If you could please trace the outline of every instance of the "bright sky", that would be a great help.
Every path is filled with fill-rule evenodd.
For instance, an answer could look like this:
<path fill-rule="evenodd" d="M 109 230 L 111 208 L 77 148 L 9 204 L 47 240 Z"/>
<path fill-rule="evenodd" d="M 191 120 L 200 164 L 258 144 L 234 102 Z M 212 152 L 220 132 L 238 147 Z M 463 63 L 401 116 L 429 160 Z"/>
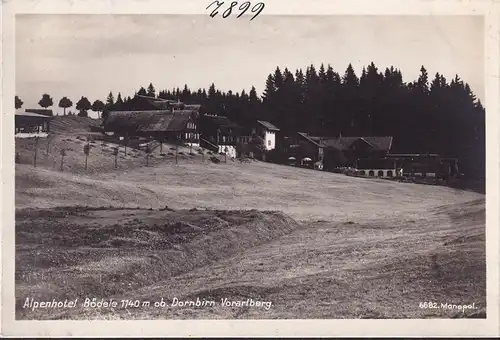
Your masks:
<path fill-rule="evenodd" d="M 479 16 L 260 16 L 251 22 L 233 17 L 223 20 L 215 20 L 206 15 L 18 15 L 16 22 L 16 93 L 25 103 L 23 108 L 35 108 L 43 93 L 50 93 L 56 106 L 62 96 L 68 96 L 75 104 L 83 94 L 92 102 L 97 98 L 104 101 L 109 91 L 131 97 L 140 86 L 146 87 L 151 81 L 157 90 L 187 85 L 192 89 L 207 87 L 213 82 L 224 91 L 249 89 L 253 84 L 259 93 L 263 91 L 267 75 L 278 66 L 292 70 L 310 65 L 331 64 L 336 71 L 343 74 L 348 64 L 352 63 L 359 76 L 362 66 L 374 61 L 381 71 L 392 65 L 400 69 L 406 82 L 417 78 L 421 64 L 426 67 L 431 78 L 439 71 L 449 80 L 457 74 L 468 83 L 482 102 L 484 97 L 484 56 L 483 19 Z M 55 106 L 54 111 L 63 111 Z"/>

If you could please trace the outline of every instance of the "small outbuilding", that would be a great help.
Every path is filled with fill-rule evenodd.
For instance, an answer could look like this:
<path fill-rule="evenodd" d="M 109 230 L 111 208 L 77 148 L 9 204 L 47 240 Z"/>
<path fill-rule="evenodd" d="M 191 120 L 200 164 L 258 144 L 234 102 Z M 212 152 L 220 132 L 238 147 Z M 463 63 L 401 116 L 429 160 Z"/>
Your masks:
<path fill-rule="evenodd" d="M 15 138 L 45 137 L 47 137 L 50 131 L 50 121 L 52 117 L 47 115 L 25 111 L 26 112 L 19 111 L 15 111 Z"/>

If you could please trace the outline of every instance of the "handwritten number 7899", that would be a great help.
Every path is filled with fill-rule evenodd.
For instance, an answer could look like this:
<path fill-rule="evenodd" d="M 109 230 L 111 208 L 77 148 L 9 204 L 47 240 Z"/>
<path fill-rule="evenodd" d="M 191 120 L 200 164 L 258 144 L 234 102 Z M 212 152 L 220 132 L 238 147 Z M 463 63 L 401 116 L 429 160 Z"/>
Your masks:
<path fill-rule="evenodd" d="M 255 13 L 250 20 L 250 21 L 257 17 L 263 10 L 266 4 L 259 2 L 254 5 L 251 9 L 251 13 Z M 216 6 L 210 15 L 213 19 L 219 12 L 218 11 L 224 4 L 224 2 L 216 0 L 209 5 L 206 9 L 208 9 L 213 6 Z M 227 9 L 222 13 L 222 18 L 226 18 L 232 14 L 234 8 L 238 5 L 238 1 L 232 1 Z M 239 18 L 245 14 L 250 8 L 252 4 L 248 1 L 241 4 L 238 8 L 241 13 L 236 17 Z"/>

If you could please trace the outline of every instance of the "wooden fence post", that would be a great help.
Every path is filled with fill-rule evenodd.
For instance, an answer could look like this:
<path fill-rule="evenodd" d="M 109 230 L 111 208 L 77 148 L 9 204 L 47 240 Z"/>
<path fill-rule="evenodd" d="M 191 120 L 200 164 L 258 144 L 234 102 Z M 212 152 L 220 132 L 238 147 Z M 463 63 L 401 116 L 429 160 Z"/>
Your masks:
<path fill-rule="evenodd" d="M 37 137 L 39 136 L 35 137 L 35 146 L 34 161 L 34 167 L 36 167 L 37 155 L 38 145 L 39 141 L 39 137 Z"/>

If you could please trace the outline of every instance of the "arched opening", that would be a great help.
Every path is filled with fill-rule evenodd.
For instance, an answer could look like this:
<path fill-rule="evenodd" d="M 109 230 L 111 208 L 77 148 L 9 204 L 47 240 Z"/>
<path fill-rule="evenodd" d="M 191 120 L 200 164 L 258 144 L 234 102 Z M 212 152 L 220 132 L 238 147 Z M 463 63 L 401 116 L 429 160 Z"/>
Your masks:
<path fill-rule="evenodd" d="M 369 174 L 369 176 L 373 177 L 374 175 L 374 171 L 372 170 L 370 170 L 368 174 Z"/>
<path fill-rule="evenodd" d="M 391 170 L 387 171 L 387 177 L 393 177 L 393 172 L 394 171 Z"/>
<path fill-rule="evenodd" d="M 384 175 L 384 171 L 383 170 L 379 170 L 377 176 L 379 177 L 383 177 Z"/>
<path fill-rule="evenodd" d="M 359 174 L 363 176 L 367 175 L 366 174 L 365 170 L 361 170 L 360 172 L 359 170 Z"/>

